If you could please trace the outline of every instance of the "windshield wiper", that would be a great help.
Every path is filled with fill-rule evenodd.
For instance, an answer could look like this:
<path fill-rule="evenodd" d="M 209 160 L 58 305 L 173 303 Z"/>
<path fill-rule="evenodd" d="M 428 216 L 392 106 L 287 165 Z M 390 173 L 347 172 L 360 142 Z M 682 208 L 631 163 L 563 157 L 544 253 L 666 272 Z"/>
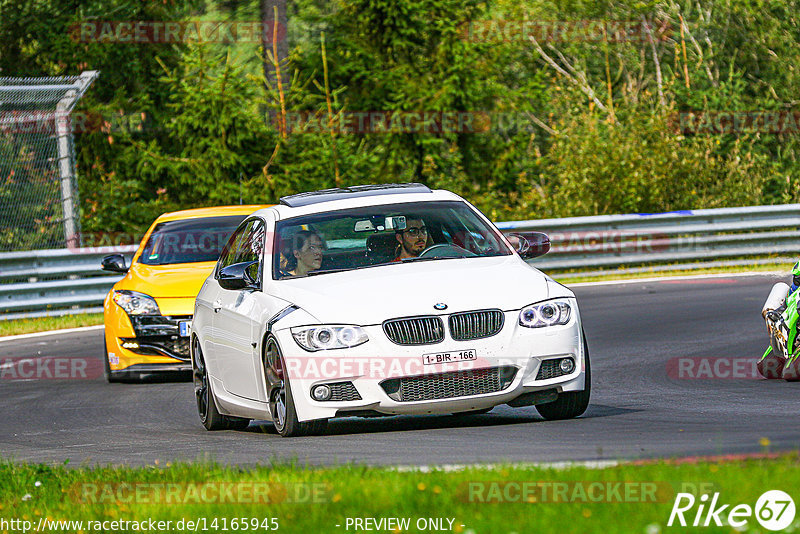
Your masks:
<path fill-rule="evenodd" d="M 348 268 L 340 268 L 321 270 L 309 271 L 306 276 L 311 276 L 331 273 L 358 270 L 379 266 L 397 264 L 397 261 L 390 261 L 388 262 L 383 262 L 374 264 Z M 438 256 L 419 258 L 421 257 L 405 258 L 400 260 L 400 263 L 404 263 L 435 260 L 452 259 L 462 259 L 470 257 L 463 255 L 461 256 Z"/>
<path fill-rule="evenodd" d="M 403 263 L 417 262 L 424 261 L 438 260 L 447 259 L 463 259 L 469 256 L 461 255 L 463 256 L 440 256 L 420 257 L 404 258 L 400 260 Z"/>
<path fill-rule="evenodd" d="M 336 268 L 334 269 L 330 269 L 310 271 L 307 274 L 307 276 L 312 276 L 322 274 L 332 273 L 336 272 L 340 272 L 352 270 L 356 269 L 354 268 Z"/>

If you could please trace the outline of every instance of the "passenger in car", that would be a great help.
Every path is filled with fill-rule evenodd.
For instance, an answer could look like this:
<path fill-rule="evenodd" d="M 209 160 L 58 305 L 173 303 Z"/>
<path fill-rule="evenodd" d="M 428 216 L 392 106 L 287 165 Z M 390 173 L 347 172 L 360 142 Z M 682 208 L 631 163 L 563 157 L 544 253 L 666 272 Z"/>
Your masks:
<path fill-rule="evenodd" d="M 400 261 L 407 258 L 413 258 L 419 256 L 421 252 L 429 246 L 429 236 L 427 227 L 423 219 L 417 216 L 411 215 L 406 215 L 406 228 L 402 230 L 398 230 L 394 233 L 398 242 L 394 261 Z"/>
<path fill-rule="evenodd" d="M 293 235 L 290 242 L 290 253 L 286 255 L 286 267 L 280 271 L 282 276 L 306 276 L 310 271 L 319 270 L 322 264 L 323 254 L 326 247 L 324 242 L 318 234 L 309 230 L 302 230 Z"/>

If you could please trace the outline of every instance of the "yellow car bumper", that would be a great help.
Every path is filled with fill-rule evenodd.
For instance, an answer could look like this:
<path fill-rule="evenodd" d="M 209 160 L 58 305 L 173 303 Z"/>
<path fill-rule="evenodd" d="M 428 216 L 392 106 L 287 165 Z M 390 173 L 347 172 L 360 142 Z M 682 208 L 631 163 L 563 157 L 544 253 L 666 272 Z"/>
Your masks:
<path fill-rule="evenodd" d="M 191 369 L 189 346 L 188 327 L 192 318 L 194 298 L 181 298 L 159 299 L 158 303 L 163 315 L 129 317 L 126 312 L 114 303 L 109 294 L 104 303 L 105 343 L 109 369 L 115 375 L 120 375 L 122 371 L 150 372 L 157 371 L 183 371 Z"/>

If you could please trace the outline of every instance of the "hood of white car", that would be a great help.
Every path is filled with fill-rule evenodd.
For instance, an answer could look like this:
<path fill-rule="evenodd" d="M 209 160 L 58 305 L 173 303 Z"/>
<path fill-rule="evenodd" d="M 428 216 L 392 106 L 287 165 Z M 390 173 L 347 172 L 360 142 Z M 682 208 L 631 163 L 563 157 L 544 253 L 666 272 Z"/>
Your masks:
<path fill-rule="evenodd" d="M 388 319 L 400 317 L 434 314 L 448 314 L 461 311 L 495 308 L 503 310 L 519 309 L 528 304 L 549 298 L 550 286 L 546 276 L 514 256 L 437 260 L 388 265 L 343 272 L 318 275 L 304 278 L 278 281 L 269 292 L 302 308 L 323 323 L 334 324 L 338 323 L 366 325 L 379 324 Z M 442 311 L 433 308 L 436 303 L 447 304 L 446 310 Z"/>

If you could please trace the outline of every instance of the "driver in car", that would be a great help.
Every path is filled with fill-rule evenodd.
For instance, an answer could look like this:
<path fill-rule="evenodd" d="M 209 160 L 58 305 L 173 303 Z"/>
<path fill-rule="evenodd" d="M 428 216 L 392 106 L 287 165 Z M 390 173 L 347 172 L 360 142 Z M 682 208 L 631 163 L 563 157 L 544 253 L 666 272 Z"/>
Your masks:
<path fill-rule="evenodd" d="M 406 228 L 402 230 L 398 230 L 394 233 L 398 242 L 394 261 L 401 261 L 404 259 L 418 257 L 422 251 L 430 245 L 427 227 L 424 221 L 419 216 L 409 215 L 406 218 Z"/>
<path fill-rule="evenodd" d="M 290 247 L 289 254 L 281 258 L 285 265 L 281 265 L 281 277 L 294 276 L 296 277 L 307 276 L 309 272 L 317 270 L 321 268 L 325 248 L 325 244 L 321 237 L 315 232 L 308 230 L 302 230 L 293 235 L 290 241 Z"/>

